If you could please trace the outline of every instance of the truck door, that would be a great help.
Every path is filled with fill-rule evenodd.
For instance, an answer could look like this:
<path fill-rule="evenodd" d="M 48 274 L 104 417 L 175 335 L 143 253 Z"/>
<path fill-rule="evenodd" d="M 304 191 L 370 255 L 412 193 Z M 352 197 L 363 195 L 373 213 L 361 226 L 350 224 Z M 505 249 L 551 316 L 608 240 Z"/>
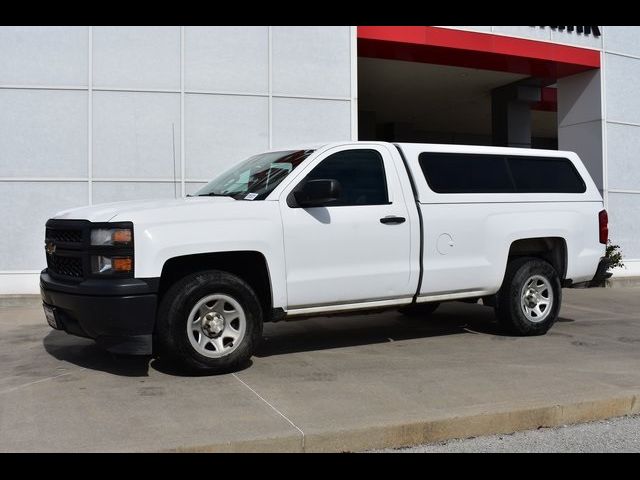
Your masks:
<path fill-rule="evenodd" d="M 411 297 L 415 290 L 411 273 L 411 221 L 393 156 L 385 146 L 358 144 L 333 148 L 325 152 L 306 167 L 302 175 L 284 190 L 280 200 L 284 234 L 288 305 L 290 309 L 341 303 L 345 304 Z M 307 182 L 320 179 L 332 179 L 340 183 L 340 198 L 320 206 L 309 208 L 291 205 L 291 196 Z"/>

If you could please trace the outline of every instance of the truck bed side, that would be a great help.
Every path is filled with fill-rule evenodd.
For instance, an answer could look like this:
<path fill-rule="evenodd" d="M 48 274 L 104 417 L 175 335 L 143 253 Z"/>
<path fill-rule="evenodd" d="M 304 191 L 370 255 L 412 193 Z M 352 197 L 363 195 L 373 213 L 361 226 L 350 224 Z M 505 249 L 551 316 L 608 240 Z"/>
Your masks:
<path fill-rule="evenodd" d="M 423 251 L 422 260 L 423 276 L 417 300 L 439 300 L 489 295 L 497 292 L 501 285 L 509 256 L 518 242 L 542 239 L 549 244 L 564 246 L 564 271 L 560 275 L 575 282 L 588 281 L 593 277 L 605 249 L 598 239 L 598 213 L 603 207 L 602 197 L 579 158 L 571 152 L 531 151 L 531 155 L 557 156 L 570 159 L 586 183 L 586 192 L 577 194 L 558 193 L 438 194 L 429 187 L 418 159 L 422 152 L 477 153 L 523 155 L 523 150 L 507 148 L 398 144 L 415 184 L 418 203 L 423 221 Z"/>

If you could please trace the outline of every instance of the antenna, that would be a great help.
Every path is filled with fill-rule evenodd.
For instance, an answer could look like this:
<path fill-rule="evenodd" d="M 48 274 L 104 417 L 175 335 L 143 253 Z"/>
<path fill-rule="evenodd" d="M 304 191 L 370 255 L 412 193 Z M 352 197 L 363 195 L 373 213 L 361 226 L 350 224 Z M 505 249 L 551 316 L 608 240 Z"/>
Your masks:
<path fill-rule="evenodd" d="M 172 123 L 172 136 L 173 158 L 173 176 L 174 194 L 174 198 L 178 199 L 177 198 L 177 187 L 176 182 L 177 184 L 176 173 L 176 162 L 175 141 L 175 125 L 173 121 Z"/>

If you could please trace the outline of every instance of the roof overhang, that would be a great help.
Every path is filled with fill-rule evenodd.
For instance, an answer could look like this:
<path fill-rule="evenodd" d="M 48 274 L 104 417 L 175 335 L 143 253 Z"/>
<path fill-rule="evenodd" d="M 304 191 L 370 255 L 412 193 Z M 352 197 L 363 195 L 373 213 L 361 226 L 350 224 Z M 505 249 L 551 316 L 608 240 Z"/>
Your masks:
<path fill-rule="evenodd" d="M 570 46 L 544 41 L 539 41 L 493 34 L 473 32 L 448 28 L 428 26 L 358 26 L 358 56 L 380 58 L 491 70 L 523 74 L 553 80 L 586 71 L 600 68 L 600 50 Z"/>

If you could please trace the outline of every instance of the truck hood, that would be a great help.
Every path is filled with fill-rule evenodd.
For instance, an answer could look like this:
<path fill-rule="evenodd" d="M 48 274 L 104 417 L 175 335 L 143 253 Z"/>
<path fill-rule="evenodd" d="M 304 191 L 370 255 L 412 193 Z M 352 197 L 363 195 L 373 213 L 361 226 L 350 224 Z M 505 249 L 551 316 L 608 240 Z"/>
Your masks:
<path fill-rule="evenodd" d="M 191 197 L 187 198 L 134 201 L 128 201 L 100 204 L 71 209 L 59 212 L 52 218 L 59 219 L 75 219 L 88 220 L 92 222 L 109 222 L 117 216 L 122 217 L 117 220 L 127 220 L 136 215 L 142 212 L 163 209 L 175 209 L 188 208 L 197 205 L 226 204 L 237 202 L 233 198 L 227 197 Z"/>

